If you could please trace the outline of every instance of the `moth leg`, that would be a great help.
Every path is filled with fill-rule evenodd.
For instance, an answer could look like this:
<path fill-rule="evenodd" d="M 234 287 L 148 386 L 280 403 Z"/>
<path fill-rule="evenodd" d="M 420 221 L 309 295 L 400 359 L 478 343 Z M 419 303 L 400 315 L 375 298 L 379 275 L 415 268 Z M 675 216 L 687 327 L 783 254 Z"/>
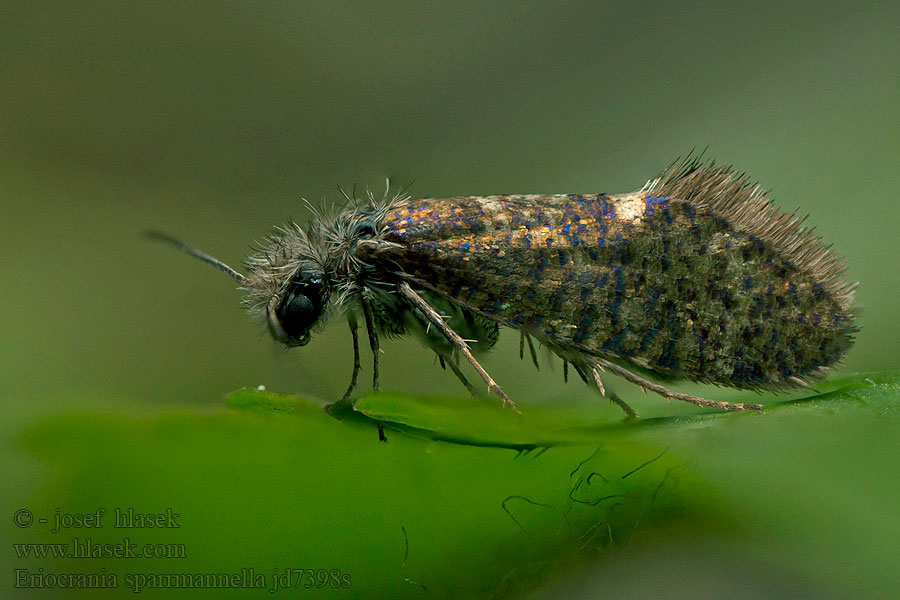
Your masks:
<path fill-rule="evenodd" d="M 446 365 L 450 367 L 450 369 L 473 397 L 477 397 L 476 391 L 472 385 L 459 368 L 457 362 L 453 357 L 449 357 L 445 360 L 443 356 L 439 355 L 442 368 Z"/>
<path fill-rule="evenodd" d="M 348 322 L 352 337 L 354 360 L 353 369 L 350 383 L 345 393 L 341 399 L 341 403 L 349 399 L 357 384 L 358 375 L 361 369 L 360 358 L 358 335 L 358 327 L 355 314 L 348 312 Z"/>
<path fill-rule="evenodd" d="M 364 292 L 360 297 L 362 307 L 370 346 L 373 356 L 373 391 L 379 391 L 379 368 L 378 361 L 380 349 L 378 337 L 374 327 L 374 319 L 370 302 Z"/>
<path fill-rule="evenodd" d="M 675 399 L 687 402 L 703 407 L 712 407 L 727 410 L 753 410 L 760 411 L 762 407 L 758 404 L 733 403 L 706 399 L 674 391 L 644 378 L 621 366 L 603 359 L 595 358 L 597 366 L 609 371 L 643 388 L 654 392 L 668 399 Z"/>
<path fill-rule="evenodd" d="M 489 390 L 498 395 L 506 406 L 518 413 L 519 412 L 514 403 L 478 362 L 474 357 L 465 341 L 451 328 L 445 322 L 437 312 L 426 302 L 405 282 L 401 282 L 398 286 L 400 293 L 414 305 L 447 339 L 468 361 L 485 382 Z"/>
<path fill-rule="evenodd" d="M 541 370 L 540 369 L 534 346 L 531 337 L 525 334 L 526 339 L 530 353 L 532 361 L 537 371 Z"/>
<path fill-rule="evenodd" d="M 520 331 L 519 354 L 520 360 L 524 360 L 524 352 L 525 342 L 527 341 L 532 361 L 536 369 L 539 371 L 540 369 L 537 359 L 536 352 L 531 337 L 524 331 Z"/>
<path fill-rule="evenodd" d="M 442 354 L 436 353 L 440 365 L 442 370 L 446 370 L 448 364 L 449 364 L 452 372 L 466 388 L 473 397 L 477 397 L 474 388 L 458 367 L 458 361 L 453 357 L 449 357 L 445 358 Z"/>
<path fill-rule="evenodd" d="M 363 310 L 370 346 L 373 356 L 373 391 L 379 392 L 379 370 L 378 361 L 380 349 L 378 337 L 374 325 L 374 319 L 371 304 L 364 291 L 360 296 L 360 299 Z M 384 442 L 388 442 L 384 433 L 383 424 L 377 421 L 379 441 Z"/>
<path fill-rule="evenodd" d="M 637 412 L 614 392 L 610 392 L 608 396 L 601 379 L 599 367 L 591 367 L 594 380 L 601 396 L 608 397 L 612 402 L 618 406 L 625 412 L 628 419 L 636 419 L 640 418 Z"/>
<path fill-rule="evenodd" d="M 325 413 L 336 418 L 341 419 L 335 414 L 336 406 L 348 403 L 351 395 L 357 384 L 357 380 L 360 369 L 360 359 L 358 337 L 358 328 L 356 318 L 353 313 L 348 313 L 348 322 L 353 340 L 354 362 L 353 371 L 350 383 L 345 393 L 340 400 L 325 405 L 324 409 Z"/>
<path fill-rule="evenodd" d="M 613 392 L 607 393 L 599 374 L 598 367 L 592 366 L 579 362 L 573 362 L 572 365 L 579 377 L 589 386 L 593 383 L 602 396 L 609 398 L 610 401 L 620 407 L 626 415 L 626 419 L 636 419 L 640 416 L 623 400 L 619 396 Z"/>

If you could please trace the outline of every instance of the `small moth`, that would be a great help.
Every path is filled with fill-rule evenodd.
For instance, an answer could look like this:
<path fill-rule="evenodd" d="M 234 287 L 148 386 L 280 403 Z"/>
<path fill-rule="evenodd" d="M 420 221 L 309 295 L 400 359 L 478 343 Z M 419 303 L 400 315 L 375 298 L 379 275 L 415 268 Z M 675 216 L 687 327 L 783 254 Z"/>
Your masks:
<path fill-rule="evenodd" d="M 722 409 L 760 409 L 759 405 L 715 401 L 676 392 L 648 379 L 684 379 L 734 388 L 782 390 L 807 385 L 838 363 L 849 349 L 854 333 L 853 285 L 844 281 L 844 263 L 793 213 L 784 213 L 771 206 L 766 192 L 741 173 L 690 157 L 676 162 L 637 191 L 621 194 L 506 195 L 414 199 L 404 194 L 376 199 L 370 192 L 360 201 L 345 194 L 349 206 L 335 215 L 318 214 L 304 229 L 293 223 L 276 230 L 246 262 L 246 275 L 166 234 L 150 233 L 223 270 L 241 284 L 248 308 L 265 322 L 274 338 L 288 346 L 305 346 L 331 310 L 342 314 L 350 326 L 354 353 L 353 372 L 344 399 L 350 399 L 360 371 L 358 319 L 363 318 L 373 356 L 373 388 L 378 389 L 379 339 L 416 332 L 470 390 L 474 391 L 457 362 L 461 355 L 505 405 L 515 410 L 515 405 L 473 355 L 493 347 L 501 326 L 518 330 L 534 356 L 532 337 L 558 356 L 586 382 L 606 395 L 600 372 L 609 372 L 665 397 Z M 631 417 L 637 414 L 614 393 L 609 397 Z"/>

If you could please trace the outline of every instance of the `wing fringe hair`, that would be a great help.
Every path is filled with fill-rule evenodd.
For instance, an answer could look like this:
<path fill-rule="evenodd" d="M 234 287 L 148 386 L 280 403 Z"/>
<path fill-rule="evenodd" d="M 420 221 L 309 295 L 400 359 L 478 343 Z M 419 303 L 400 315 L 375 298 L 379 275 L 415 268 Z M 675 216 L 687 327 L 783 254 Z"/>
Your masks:
<path fill-rule="evenodd" d="M 849 284 L 844 280 L 845 260 L 830 249 L 812 229 L 804 225 L 807 216 L 799 217 L 796 212 L 785 213 L 772 205 L 767 192 L 743 173 L 736 172 L 727 166 L 716 166 L 713 160 L 705 161 L 690 155 L 684 159 L 674 162 L 657 178 L 648 182 L 640 191 L 644 194 L 652 194 L 694 204 L 698 210 L 706 211 L 724 218 L 735 228 L 746 232 L 773 246 L 780 255 L 787 257 L 801 270 L 811 274 L 846 311 L 851 311 L 856 283 Z"/>

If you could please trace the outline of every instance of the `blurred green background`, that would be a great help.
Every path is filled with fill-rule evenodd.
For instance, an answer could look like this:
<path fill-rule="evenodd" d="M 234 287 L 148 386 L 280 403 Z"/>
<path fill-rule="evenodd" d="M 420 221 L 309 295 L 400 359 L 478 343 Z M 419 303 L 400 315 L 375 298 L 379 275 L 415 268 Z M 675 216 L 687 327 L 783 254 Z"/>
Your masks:
<path fill-rule="evenodd" d="M 419 196 L 502 193 L 621 192 L 637 188 L 676 157 L 696 148 L 755 177 L 784 209 L 810 213 L 809 223 L 848 260 L 848 279 L 858 282 L 862 329 L 841 373 L 895 369 L 900 362 L 899 268 L 900 190 L 900 10 L 897 3 L 781 2 L 730 3 L 534 2 L 373 3 L 257 2 L 253 3 L 7 2 L 0 7 L 0 360 L 4 460 L 3 495 L 16 507 L 43 485 L 48 465 L 17 453 L 21 434 L 49 416 L 87 411 L 148 415 L 167 410 L 216 411 L 227 393 L 247 385 L 330 400 L 342 395 L 353 360 L 345 325 L 336 322 L 304 349 L 285 352 L 243 314 L 233 282 L 214 270 L 140 236 L 148 227 L 173 233 L 234 265 L 277 223 L 308 218 L 301 197 L 326 205 L 340 198 L 337 186 L 383 188 L 385 178 Z M 579 384 L 562 385 L 561 374 L 518 362 L 518 337 L 507 333 L 484 365 L 524 410 L 530 405 L 596 406 L 594 393 Z M 454 379 L 411 339 L 384 343 L 382 387 L 414 394 L 462 393 Z M 696 413 L 692 407 L 671 405 L 613 381 L 617 390 L 646 416 Z M 716 398 L 736 398 L 733 391 L 685 385 L 678 388 Z M 616 411 L 600 405 L 600 415 L 617 420 Z"/>

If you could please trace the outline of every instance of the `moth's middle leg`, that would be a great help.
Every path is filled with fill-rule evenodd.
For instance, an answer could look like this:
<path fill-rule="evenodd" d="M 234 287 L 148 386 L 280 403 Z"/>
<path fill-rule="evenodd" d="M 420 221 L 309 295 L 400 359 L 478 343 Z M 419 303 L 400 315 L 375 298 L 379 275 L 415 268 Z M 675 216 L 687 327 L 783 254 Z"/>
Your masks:
<path fill-rule="evenodd" d="M 378 336 L 375 328 L 372 307 L 367 295 L 367 291 L 363 289 L 363 293 L 359 296 L 362 307 L 368 336 L 373 358 L 373 391 L 379 392 L 379 368 L 378 361 L 380 349 Z M 379 441 L 384 442 L 388 441 L 384 433 L 383 424 L 379 421 L 377 422 Z M 356 341 L 355 330 L 354 331 L 354 341 Z M 355 343 L 355 350 L 359 346 Z"/>
<path fill-rule="evenodd" d="M 468 361 L 485 382 L 490 390 L 499 396 L 505 405 L 518 413 L 519 412 L 514 403 L 473 356 L 467 344 L 453 329 L 449 327 L 440 315 L 405 282 L 401 282 L 398 286 L 398 291 L 420 311 Z"/>
<path fill-rule="evenodd" d="M 348 312 L 348 324 L 351 332 L 354 357 L 354 364 L 350 383 L 340 402 L 344 402 L 349 399 L 357 384 L 358 375 L 361 369 L 359 348 L 358 331 L 358 327 L 356 317 L 352 312 Z"/>
<path fill-rule="evenodd" d="M 362 306 L 371 351 L 373 355 L 373 391 L 379 391 L 379 369 L 378 360 L 380 350 L 378 336 L 374 324 L 374 319 L 371 304 L 366 295 L 365 289 L 359 298 Z"/>

